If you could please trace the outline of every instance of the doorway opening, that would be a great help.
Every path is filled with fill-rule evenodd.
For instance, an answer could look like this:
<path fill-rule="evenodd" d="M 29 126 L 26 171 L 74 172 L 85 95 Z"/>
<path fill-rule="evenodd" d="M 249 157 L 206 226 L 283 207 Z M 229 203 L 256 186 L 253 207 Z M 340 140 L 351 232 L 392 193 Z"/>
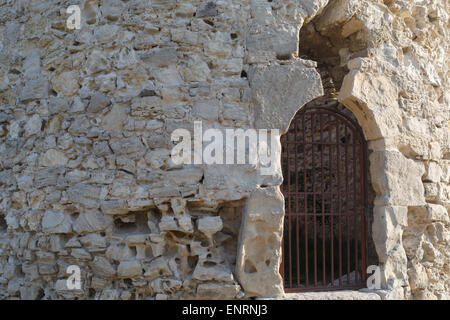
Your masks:
<path fill-rule="evenodd" d="M 357 122 L 348 114 L 349 110 L 337 101 L 332 99 L 318 100 L 305 105 L 294 117 L 288 131 L 282 138 L 282 166 L 284 179 L 282 190 L 285 200 L 285 211 L 283 245 L 283 258 L 281 269 L 286 292 L 321 291 L 364 288 L 366 281 L 366 271 L 369 260 L 369 219 L 367 145 L 362 130 Z"/>

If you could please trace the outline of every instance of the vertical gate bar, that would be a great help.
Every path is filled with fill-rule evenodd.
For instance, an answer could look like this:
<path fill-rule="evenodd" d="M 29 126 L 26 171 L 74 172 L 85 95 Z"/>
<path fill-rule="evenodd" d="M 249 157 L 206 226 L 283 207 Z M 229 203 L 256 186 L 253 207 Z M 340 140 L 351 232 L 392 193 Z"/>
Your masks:
<path fill-rule="evenodd" d="M 290 145 L 289 143 L 290 141 L 289 130 L 287 140 L 288 140 L 287 149 L 287 165 L 288 185 L 287 187 L 288 189 L 288 240 L 289 244 L 288 245 L 289 251 L 288 249 L 289 257 L 289 288 L 292 288 L 292 255 L 291 228 L 291 174 L 290 161 L 291 163 L 290 154 Z"/>
<path fill-rule="evenodd" d="M 311 153 L 312 161 L 311 165 L 312 175 L 312 188 L 313 194 L 312 192 L 313 200 L 313 222 L 314 244 L 314 281 L 316 287 L 317 285 L 317 237 L 316 222 L 316 204 L 315 181 L 315 177 L 314 152 L 315 154 L 314 147 L 315 133 L 314 129 L 315 125 L 314 120 L 314 113 L 312 113 L 311 116 L 311 121 L 312 129 L 311 127 L 312 135 Z"/>
<path fill-rule="evenodd" d="M 341 207 L 341 178 L 340 169 L 341 165 L 340 152 L 339 138 L 340 132 L 340 124 L 338 120 L 336 126 L 337 161 L 337 175 L 338 205 L 338 237 L 339 249 L 338 247 L 339 255 L 339 286 L 342 287 L 342 230 L 341 226 L 342 222 Z"/>
<path fill-rule="evenodd" d="M 333 191 L 333 183 L 332 174 L 333 170 L 332 161 L 332 155 L 333 147 L 331 143 L 332 141 L 332 127 L 330 124 L 329 129 L 329 139 L 328 139 L 330 143 L 329 149 L 330 179 L 330 202 L 331 224 L 330 229 L 331 245 L 331 249 L 330 251 L 331 255 L 330 260 L 331 258 L 331 283 L 333 286 L 334 278 L 334 228 L 334 224 Z M 331 115 L 330 117 L 330 123 L 331 121 Z M 337 118 L 335 118 L 336 120 L 337 122 Z"/>
<path fill-rule="evenodd" d="M 326 264 L 326 259 L 325 238 L 325 219 L 324 196 L 325 198 L 324 188 L 325 184 L 324 183 L 324 173 L 323 154 L 323 150 L 325 146 L 321 143 L 323 143 L 323 115 L 324 114 L 320 113 L 320 142 L 321 144 L 320 148 L 321 174 L 321 195 L 322 225 L 322 271 L 323 269 L 322 281 L 324 286 L 326 283 L 326 270 L 325 272 Z"/>
<path fill-rule="evenodd" d="M 284 265 L 285 254 L 284 243 L 285 239 L 284 234 L 284 230 L 283 232 L 282 243 L 281 245 L 282 257 L 280 265 L 280 270 L 279 270 L 283 281 L 283 285 L 285 284 Z M 283 163 L 283 159 L 285 159 L 285 149 L 287 145 L 287 143 L 285 143 L 286 139 L 285 138 L 288 133 L 284 134 L 286 135 L 281 136 L 281 139 L 280 139 L 282 147 L 282 170 L 286 169 L 285 168 Z M 283 197 L 286 204 L 286 197 L 284 187 L 285 180 L 283 178 L 283 182 L 280 186 L 280 190 L 283 195 Z M 283 225 L 284 223 L 284 218 L 286 217 L 284 215 L 283 220 Z M 284 209 L 286 210 L 285 206 L 284 204 Z M 285 215 L 286 215 L 286 213 L 285 211 Z"/>
<path fill-rule="evenodd" d="M 349 126 L 345 125 L 345 189 L 346 197 L 345 195 L 346 202 L 345 206 L 346 212 L 346 218 L 347 240 L 347 283 L 349 286 L 350 282 L 350 236 L 349 215 L 350 214 L 349 207 L 349 200 L 348 179 L 349 175 L 348 170 L 348 143 L 347 139 L 348 135 L 348 127 Z"/>
<path fill-rule="evenodd" d="M 303 164 L 304 168 L 303 172 L 304 186 L 304 221 L 305 227 L 304 225 L 305 231 L 305 286 L 307 287 L 309 286 L 308 261 L 308 223 L 307 219 L 308 215 L 307 214 L 308 210 L 307 205 L 308 200 L 307 189 L 307 179 L 306 175 L 307 171 L 307 161 L 306 138 L 306 134 L 305 121 L 306 113 L 304 113 L 302 118 L 303 140 Z"/>
<path fill-rule="evenodd" d="M 359 139 L 357 136 L 357 131 L 355 127 L 352 138 L 353 142 L 353 194 L 354 192 L 353 198 L 354 210 L 353 215 L 354 213 L 354 219 L 353 226 L 355 241 L 354 239 L 355 249 L 355 283 L 358 283 L 359 279 L 358 270 L 358 243 L 357 220 L 358 211 L 357 190 L 357 164 L 356 157 L 357 159 L 356 148 L 356 144 Z"/>
<path fill-rule="evenodd" d="M 364 161 L 365 161 L 363 152 L 361 152 L 360 157 L 361 166 L 360 167 L 360 200 L 363 204 L 364 202 L 364 207 L 360 212 L 360 217 L 361 239 L 361 265 L 362 279 L 364 282 L 366 273 L 365 263 L 364 261 L 365 259 L 365 243 L 366 239 L 364 233 L 365 233 L 364 226 L 364 219 L 365 213 L 366 207 L 365 209 L 364 190 L 364 184 L 363 179 L 364 175 L 363 168 L 365 165 Z"/>
<path fill-rule="evenodd" d="M 298 142 L 298 119 L 294 119 L 294 123 L 295 139 L 296 143 L 294 144 L 295 148 L 295 189 L 297 194 L 295 198 L 294 196 L 295 202 L 295 209 L 296 217 L 295 215 L 296 227 L 296 250 L 295 255 L 296 253 L 297 270 L 297 274 L 296 272 L 297 278 L 297 286 L 299 289 L 300 285 L 300 262 L 299 255 L 300 257 L 299 240 L 299 213 L 298 204 L 299 198 L 298 194 L 299 190 L 298 185 L 299 187 L 298 178 L 298 148 L 299 144 L 297 144 Z"/>
<path fill-rule="evenodd" d="M 363 182 L 361 183 L 363 187 L 363 198 L 364 196 L 363 203 L 364 203 L 363 216 L 362 221 L 363 219 L 364 237 L 364 246 L 363 275 L 363 281 L 366 281 L 368 260 L 369 254 L 368 256 L 369 251 L 367 237 L 368 239 L 367 229 L 367 225 L 368 221 L 366 221 L 366 210 L 368 210 L 367 205 L 367 169 L 367 145 L 366 140 L 362 139 L 361 143 L 363 146 L 363 163 L 364 167 L 362 176 Z"/>

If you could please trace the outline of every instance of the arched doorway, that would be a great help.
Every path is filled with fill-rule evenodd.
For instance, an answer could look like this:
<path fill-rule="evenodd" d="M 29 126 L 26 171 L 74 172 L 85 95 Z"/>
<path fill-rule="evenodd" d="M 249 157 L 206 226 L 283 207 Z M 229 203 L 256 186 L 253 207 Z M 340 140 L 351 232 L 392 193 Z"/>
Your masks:
<path fill-rule="evenodd" d="M 281 269 L 286 292 L 319 291 L 361 288 L 365 286 L 368 255 L 367 216 L 368 209 L 367 192 L 367 146 L 361 129 L 357 122 L 347 115 L 344 106 L 336 101 L 325 104 L 310 103 L 303 108 L 294 116 L 288 131 L 282 138 L 282 167 L 284 179 L 282 190 L 285 200 L 285 211 L 283 245 L 283 258 Z"/>

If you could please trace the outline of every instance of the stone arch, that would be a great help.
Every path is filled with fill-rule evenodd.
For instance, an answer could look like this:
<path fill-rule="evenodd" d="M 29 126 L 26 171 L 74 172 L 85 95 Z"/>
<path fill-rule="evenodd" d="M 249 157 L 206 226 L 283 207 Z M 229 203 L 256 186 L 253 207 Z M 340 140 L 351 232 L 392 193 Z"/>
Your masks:
<path fill-rule="evenodd" d="M 423 205 L 423 186 L 420 178 L 423 173 L 423 167 L 404 157 L 396 147 L 395 142 L 399 132 L 398 127 L 402 121 L 397 101 L 398 93 L 394 84 L 382 73 L 372 74 L 367 71 L 367 66 L 377 62 L 370 57 L 369 52 L 378 45 L 371 37 L 371 33 L 376 33 L 374 25 L 367 24 L 356 10 L 340 16 L 344 21 L 331 21 L 332 28 L 346 28 L 345 33 L 360 31 L 367 35 L 367 53 L 355 57 L 349 56 L 346 62 L 349 71 L 342 80 L 342 85 L 336 98 L 354 114 L 363 130 L 371 154 L 369 160 L 370 172 L 372 185 L 376 193 L 373 212 L 374 220 L 372 227 L 374 241 L 381 266 L 381 290 L 376 291 L 385 298 L 404 298 L 407 294 L 408 278 L 406 273 L 407 267 L 407 259 L 402 243 L 402 233 L 407 221 L 407 207 L 411 205 Z M 257 64 L 252 66 L 248 76 L 252 92 L 251 103 L 254 119 L 254 126 L 258 129 L 279 129 L 281 134 L 285 133 L 296 112 L 313 99 L 324 95 L 323 83 L 315 61 L 294 58 L 267 64 Z M 250 196 L 244 213 L 237 267 L 238 279 L 245 290 L 251 294 L 263 296 L 281 295 L 283 286 L 277 268 L 272 265 L 254 269 L 250 277 L 245 271 L 245 262 L 252 251 L 250 240 L 255 231 L 263 229 L 269 234 L 275 235 L 275 245 L 267 247 L 267 252 L 276 258 L 279 264 L 281 260 L 281 251 L 282 221 L 284 214 L 284 200 L 280 192 L 278 179 L 273 179 L 272 184 L 265 188 L 258 187 Z M 346 4 L 346 1 L 334 1 L 321 12 L 322 6 L 305 20 L 311 21 L 317 12 L 328 13 Z M 370 4 L 372 10 L 384 10 L 380 5 Z M 257 204 L 263 199 L 268 210 Z M 251 285 L 258 279 L 261 285 Z M 253 257 L 253 264 L 259 257 Z M 411 171 L 411 176 L 405 171 Z"/>

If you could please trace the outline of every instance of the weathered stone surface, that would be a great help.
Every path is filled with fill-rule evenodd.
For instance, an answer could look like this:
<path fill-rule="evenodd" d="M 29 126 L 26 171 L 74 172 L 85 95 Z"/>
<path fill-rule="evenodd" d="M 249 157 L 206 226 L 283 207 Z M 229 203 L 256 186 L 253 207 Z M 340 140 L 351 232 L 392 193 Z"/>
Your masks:
<path fill-rule="evenodd" d="M 144 277 L 146 277 L 150 279 L 153 279 L 159 276 L 171 276 L 172 272 L 170 271 L 168 263 L 166 258 L 162 257 L 159 257 L 151 262 L 148 267 L 144 267 L 145 272 L 144 273 Z"/>
<path fill-rule="evenodd" d="M 212 236 L 223 228 L 223 224 L 221 219 L 220 216 L 216 216 L 218 217 L 204 217 L 199 219 L 197 225 L 198 230 L 205 234 L 208 238 L 211 238 Z"/>
<path fill-rule="evenodd" d="M 448 43 L 448 7 L 443 0 L 378 1 L 374 0 L 193 1 L 153 0 L 149 7 L 145 1 L 83 1 L 81 30 L 66 29 L 67 14 L 45 1 L 0 1 L 0 126 L 0 299 L 232 299 L 279 296 L 284 287 L 279 272 L 285 201 L 277 189 L 283 180 L 281 140 L 277 136 L 271 151 L 276 160 L 269 172 L 258 165 L 177 165 L 171 161 L 171 133 L 180 128 L 193 129 L 193 121 L 202 121 L 204 129 L 277 129 L 285 133 L 295 113 L 308 102 L 340 101 L 349 109 L 343 113 L 359 122 L 368 143 L 369 165 L 369 227 L 371 256 L 376 255 L 381 266 L 382 289 L 375 292 L 303 294 L 292 297 L 298 299 L 342 298 L 355 299 L 450 299 L 449 221 L 450 199 Z M 66 289 L 67 266 L 79 265 L 82 272 L 82 290 Z"/>
<path fill-rule="evenodd" d="M 41 166 L 47 167 L 54 166 L 66 165 L 68 161 L 68 159 L 63 152 L 54 149 L 50 149 L 44 154 L 43 155 L 40 161 Z"/>
<path fill-rule="evenodd" d="M 207 283 L 203 283 L 198 286 L 197 290 L 197 294 L 196 298 L 199 299 L 208 300 L 212 299 L 217 300 L 228 300 L 235 299 L 240 289 L 239 285 L 209 282 Z"/>
<path fill-rule="evenodd" d="M 286 131 L 292 118 L 301 106 L 323 94 L 323 88 L 319 85 L 320 77 L 315 69 L 306 67 L 300 62 L 294 61 L 293 63 L 285 65 L 280 65 L 274 64 L 267 67 L 258 67 L 249 74 L 250 85 L 253 93 L 252 101 L 255 120 L 255 127 L 263 129 L 279 129 L 283 132 Z"/>
<path fill-rule="evenodd" d="M 111 103 L 109 99 L 104 95 L 100 93 L 96 92 L 91 96 L 87 110 L 90 113 L 94 113 L 99 112 L 103 110 Z"/>
<path fill-rule="evenodd" d="M 40 132 L 42 127 L 42 121 L 39 115 L 35 114 L 29 119 L 25 125 L 25 132 L 26 136 L 30 136 L 36 134 Z"/>
<path fill-rule="evenodd" d="M 78 217 L 73 223 L 73 228 L 75 232 L 80 234 L 93 232 L 105 230 L 110 223 L 109 221 L 110 219 L 101 212 L 92 210 L 94 211 L 90 211 L 83 213 L 81 213 Z"/>
<path fill-rule="evenodd" d="M 116 274 L 116 270 L 115 269 L 110 263 L 108 260 L 102 257 L 95 257 L 94 259 L 89 265 L 92 270 L 96 275 L 107 278 L 112 277 Z"/>
<path fill-rule="evenodd" d="M 202 101 L 196 102 L 194 106 L 192 111 L 194 116 L 207 121 L 217 121 L 219 113 L 219 101 L 215 100 L 208 100 L 206 101 Z"/>
<path fill-rule="evenodd" d="M 102 126 L 106 129 L 112 131 L 121 131 L 127 118 L 128 108 L 125 107 L 120 105 L 115 104 L 111 109 L 111 111 L 103 117 L 102 122 Z"/>
<path fill-rule="evenodd" d="M 70 218 L 66 214 L 62 212 L 52 211 L 46 211 L 42 219 L 42 228 L 44 232 L 49 233 L 68 233 L 72 231 L 72 224 Z"/>
<path fill-rule="evenodd" d="M 208 2 L 197 9 L 196 13 L 196 17 L 199 18 L 211 16 L 214 16 L 218 14 L 218 13 L 215 2 L 210 1 Z"/>
<path fill-rule="evenodd" d="M 283 224 L 284 208 L 284 204 L 283 197 L 278 188 L 267 188 L 255 190 L 247 201 L 244 213 L 240 234 L 240 244 L 238 255 L 238 259 L 236 264 L 237 276 L 240 284 L 245 291 L 252 295 L 266 297 L 275 296 L 281 294 L 283 290 L 282 280 L 279 271 L 279 264 L 281 257 L 281 232 Z M 271 252 L 267 251 L 255 251 L 251 249 L 259 246 L 272 247 Z"/>
<path fill-rule="evenodd" d="M 58 93 L 62 95 L 67 97 L 73 95 L 78 91 L 79 87 L 78 81 L 79 75 L 78 71 L 67 71 L 60 74 L 51 79 L 52 88 Z"/>
<path fill-rule="evenodd" d="M 203 281 L 217 281 L 230 282 L 234 280 L 233 276 L 230 269 L 225 265 L 220 265 L 208 266 L 197 264 L 197 265 L 192 276 L 195 279 Z"/>
<path fill-rule="evenodd" d="M 31 79 L 27 81 L 26 81 L 25 85 L 22 90 L 20 96 L 20 100 L 24 102 L 27 102 L 33 100 L 44 99 L 48 97 L 48 91 L 49 85 L 48 80 L 47 80 L 40 78 L 38 79 Z"/>
<path fill-rule="evenodd" d="M 124 278 L 131 278 L 139 276 L 142 274 L 142 267 L 140 262 L 138 261 L 123 261 L 119 264 L 117 272 L 119 277 Z"/>
<path fill-rule="evenodd" d="M 161 98 L 157 96 L 150 96 L 148 97 L 137 98 L 132 101 L 131 110 L 131 115 L 138 117 L 149 117 L 153 118 L 159 115 L 161 115 L 162 111 Z"/>
<path fill-rule="evenodd" d="M 423 164 L 414 161 L 406 158 L 399 152 L 391 151 L 373 152 L 370 158 L 370 169 L 374 188 L 377 193 L 376 205 L 380 205 L 387 204 L 408 206 L 421 205 L 425 204 L 423 184 L 421 178 L 425 171 Z"/>

